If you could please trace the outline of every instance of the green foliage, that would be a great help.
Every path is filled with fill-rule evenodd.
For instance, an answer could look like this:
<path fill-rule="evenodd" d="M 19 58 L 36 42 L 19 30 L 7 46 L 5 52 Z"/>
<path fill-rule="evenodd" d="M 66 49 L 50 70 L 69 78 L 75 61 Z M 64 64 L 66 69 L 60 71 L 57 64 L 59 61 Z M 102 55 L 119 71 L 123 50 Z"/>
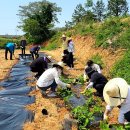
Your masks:
<path fill-rule="evenodd" d="M 93 63 L 95 63 L 103 67 L 104 67 L 104 62 L 103 64 L 102 58 L 99 54 L 98 52 L 97 54 L 92 56 L 90 59 L 93 59 L 91 60 L 95 62 Z"/>
<path fill-rule="evenodd" d="M 108 15 L 115 16 L 119 16 L 126 15 L 126 14 L 128 11 L 128 4 L 126 0 L 109 0 L 108 3 Z"/>
<path fill-rule="evenodd" d="M 61 12 L 61 8 L 57 7 L 55 3 L 52 3 L 45 0 L 42 1 L 38 2 L 30 2 L 28 6 L 20 6 L 19 14 L 18 14 L 21 18 L 22 24 L 18 27 L 22 28 L 23 31 L 26 32 L 26 35 L 29 40 L 33 42 L 40 43 L 43 41 L 47 40 L 51 35 L 51 31 L 54 25 L 55 20 L 57 22 L 58 20 L 56 16 L 57 11 L 58 12 Z"/>
<path fill-rule="evenodd" d="M 76 10 L 75 8 L 74 12 L 72 16 L 72 19 L 73 23 L 77 23 L 82 21 L 84 16 L 85 16 L 86 11 L 85 11 L 84 7 L 80 4 L 79 4 L 76 6 Z"/>
<path fill-rule="evenodd" d="M 99 21 L 101 21 L 105 18 L 105 14 L 106 8 L 105 10 L 105 5 L 102 0 L 98 0 L 96 3 L 96 5 L 94 5 L 93 10 L 94 14 L 96 15 L 96 19 Z"/>
<path fill-rule="evenodd" d="M 110 130 L 109 125 L 106 121 L 101 121 L 100 124 L 100 129 L 103 130 Z"/>
<path fill-rule="evenodd" d="M 94 96 L 93 97 L 93 92 L 90 90 L 88 90 L 85 94 L 86 97 L 87 95 L 87 100 L 85 104 L 82 106 L 77 106 L 77 107 L 72 109 L 72 113 L 74 117 L 78 120 L 78 124 L 79 130 L 88 130 L 88 127 L 93 120 L 94 120 L 94 116 L 99 116 L 97 115 L 101 116 L 102 114 L 102 110 L 103 112 L 101 105 L 101 101 L 98 97 L 96 100 L 93 100 Z"/>
<path fill-rule="evenodd" d="M 126 27 L 126 25 L 122 23 L 120 18 L 116 18 L 112 19 L 109 19 L 105 21 L 104 22 L 96 32 L 96 45 L 97 47 L 101 46 L 105 48 L 109 46 L 109 42 L 108 44 L 107 39 L 111 39 L 115 36 L 120 34 L 118 33 L 121 33 L 124 27 L 125 25 Z"/>
<path fill-rule="evenodd" d="M 6 38 L 0 37 L 0 48 L 3 48 L 1 49 L 5 48 L 6 43 L 9 42 L 13 42 L 18 44 L 19 46 L 19 41 L 20 43 L 19 39 L 10 38 Z"/>
<path fill-rule="evenodd" d="M 124 78 L 130 85 L 130 77 L 129 79 L 130 75 L 130 70 L 129 72 L 130 64 L 130 50 L 126 51 L 126 52 L 123 57 L 122 59 L 121 59 L 114 65 L 112 70 L 111 71 L 111 76 L 114 77 L 120 77 Z"/>

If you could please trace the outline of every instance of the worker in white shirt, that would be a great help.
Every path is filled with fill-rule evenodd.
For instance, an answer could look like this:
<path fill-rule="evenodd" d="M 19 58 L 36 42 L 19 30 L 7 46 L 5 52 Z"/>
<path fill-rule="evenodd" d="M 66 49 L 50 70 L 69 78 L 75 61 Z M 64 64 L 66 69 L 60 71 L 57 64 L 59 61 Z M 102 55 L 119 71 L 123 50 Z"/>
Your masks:
<path fill-rule="evenodd" d="M 41 75 L 36 84 L 39 89 L 40 89 L 43 96 L 54 97 L 56 96 L 56 92 L 55 91 L 57 87 L 57 85 L 59 85 L 64 88 L 68 87 L 69 88 L 72 86 L 69 84 L 67 84 L 61 81 L 60 78 L 59 78 L 63 71 L 64 63 L 62 62 L 58 62 L 57 64 L 53 64 L 53 67 L 48 69 Z M 48 89 L 50 88 L 50 91 L 47 95 L 46 90 Z"/>
<path fill-rule="evenodd" d="M 118 107 L 120 109 L 118 118 L 118 122 L 121 124 L 124 124 L 130 122 L 130 87 L 124 79 L 120 78 L 114 78 L 110 80 L 105 86 L 103 92 L 104 99 L 107 104 L 106 109 L 104 113 L 104 120 L 107 120 L 108 118 L 109 113 L 111 112 L 114 107 Z"/>

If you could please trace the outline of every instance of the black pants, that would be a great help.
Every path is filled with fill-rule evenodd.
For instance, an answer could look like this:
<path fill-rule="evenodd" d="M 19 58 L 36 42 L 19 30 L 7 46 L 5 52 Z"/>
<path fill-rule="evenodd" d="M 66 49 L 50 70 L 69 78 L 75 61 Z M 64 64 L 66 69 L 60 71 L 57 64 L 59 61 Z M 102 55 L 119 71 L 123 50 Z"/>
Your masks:
<path fill-rule="evenodd" d="M 130 123 L 130 111 L 126 113 L 125 112 L 124 116 L 128 123 L 129 121 Z"/>
<path fill-rule="evenodd" d="M 12 56 L 13 52 L 7 47 L 5 49 L 5 59 L 7 59 L 7 55 L 9 51 L 10 53 L 10 60 L 12 60 Z"/>
<path fill-rule="evenodd" d="M 39 66 L 37 67 L 31 67 L 31 71 L 33 72 L 37 72 L 36 77 L 40 77 L 45 70 Z"/>
<path fill-rule="evenodd" d="M 25 47 L 22 47 L 21 50 L 22 54 L 22 58 L 24 54 L 25 56 Z"/>
<path fill-rule="evenodd" d="M 34 51 L 32 52 L 30 52 L 32 56 L 32 58 L 33 60 L 39 57 L 39 56 L 38 52 Z"/>
<path fill-rule="evenodd" d="M 68 66 L 71 68 L 75 67 L 74 66 L 73 61 L 74 61 L 73 57 L 73 53 L 71 52 L 69 52 L 69 57 Z"/>
<path fill-rule="evenodd" d="M 101 96 L 103 96 L 103 90 L 105 85 L 103 84 L 97 84 L 95 85 L 94 86 L 94 87 L 100 95 Z"/>

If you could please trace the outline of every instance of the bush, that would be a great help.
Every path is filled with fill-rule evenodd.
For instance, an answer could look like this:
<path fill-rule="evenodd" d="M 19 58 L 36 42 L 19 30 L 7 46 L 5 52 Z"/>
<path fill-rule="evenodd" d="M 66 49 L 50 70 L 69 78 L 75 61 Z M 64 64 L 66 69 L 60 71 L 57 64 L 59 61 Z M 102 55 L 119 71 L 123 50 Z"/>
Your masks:
<path fill-rule="evenodd" d="M 119 77 L 124 78 L 130 85 L 130 77 L 129 79 L 130 75 L 130 70 L 129 72 L 130 64 L 130 50 L 126 51 L 126 52 L 123 57 L 123 58 L 118 61 L 113 67 L 111 71 L 111 76 L 114 77 Z"/>

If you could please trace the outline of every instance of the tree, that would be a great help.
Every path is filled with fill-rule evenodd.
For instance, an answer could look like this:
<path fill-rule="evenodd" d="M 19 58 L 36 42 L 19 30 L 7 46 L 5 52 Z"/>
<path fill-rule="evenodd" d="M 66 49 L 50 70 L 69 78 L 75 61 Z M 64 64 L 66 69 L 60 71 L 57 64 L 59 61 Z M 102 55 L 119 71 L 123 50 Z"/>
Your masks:
<path fill-rule="evenodd" d="M 89 8 L 93 6 L 93 0 L 87 0 L 85 4 L 86 7 Z"/>
<path fill-rule="evenodd" d="M 72 16 L 72 19 L 73 23 L 77 23 L 82 21 L 84 16 L 85 16 L 86 11 L 85 10 L 81 4 L 79 4 L 76 6 L 76 10 L 75 8 L 74 12 Z"/>
<path fill-rule="evenodd" d="M 126 0 L 109 0 L 108 3 L 108 16 L 122 16 L 127 14 L 128 10 L 128 5 Z"/>
<path fill-rule="evenodd" d="M 93 11 L 94 15 L 95 13 L 96 18 L 98 21 L 102 21 L 104 19 L 105 15 L 105 9 L 106 11 L 105 6 L 105 5 L 102 0 L 98 0 L 96 4 L 95 6 L 94 4 Z"/>
<path fill-rule="evenodd" d="M 51 33 L 51 29 L 54 27 L 54 23 L 57 22 L 58 22 L 57 16 L 57 12 L 61 12 L 61 8 L 57 7 L 55 3 L 51 3 L 45 0 L 44 0 L 40 2 L 35 2 L 31 3 L 30 2 L 28 6 L 20 6 L 19 15 L 21 19 L 21 23 L 20 28 L 25 32 L 28 39 L 31 39 L 31 41 L 40 43 L 40 42 L 44 41 L 49 38 Z"/>

